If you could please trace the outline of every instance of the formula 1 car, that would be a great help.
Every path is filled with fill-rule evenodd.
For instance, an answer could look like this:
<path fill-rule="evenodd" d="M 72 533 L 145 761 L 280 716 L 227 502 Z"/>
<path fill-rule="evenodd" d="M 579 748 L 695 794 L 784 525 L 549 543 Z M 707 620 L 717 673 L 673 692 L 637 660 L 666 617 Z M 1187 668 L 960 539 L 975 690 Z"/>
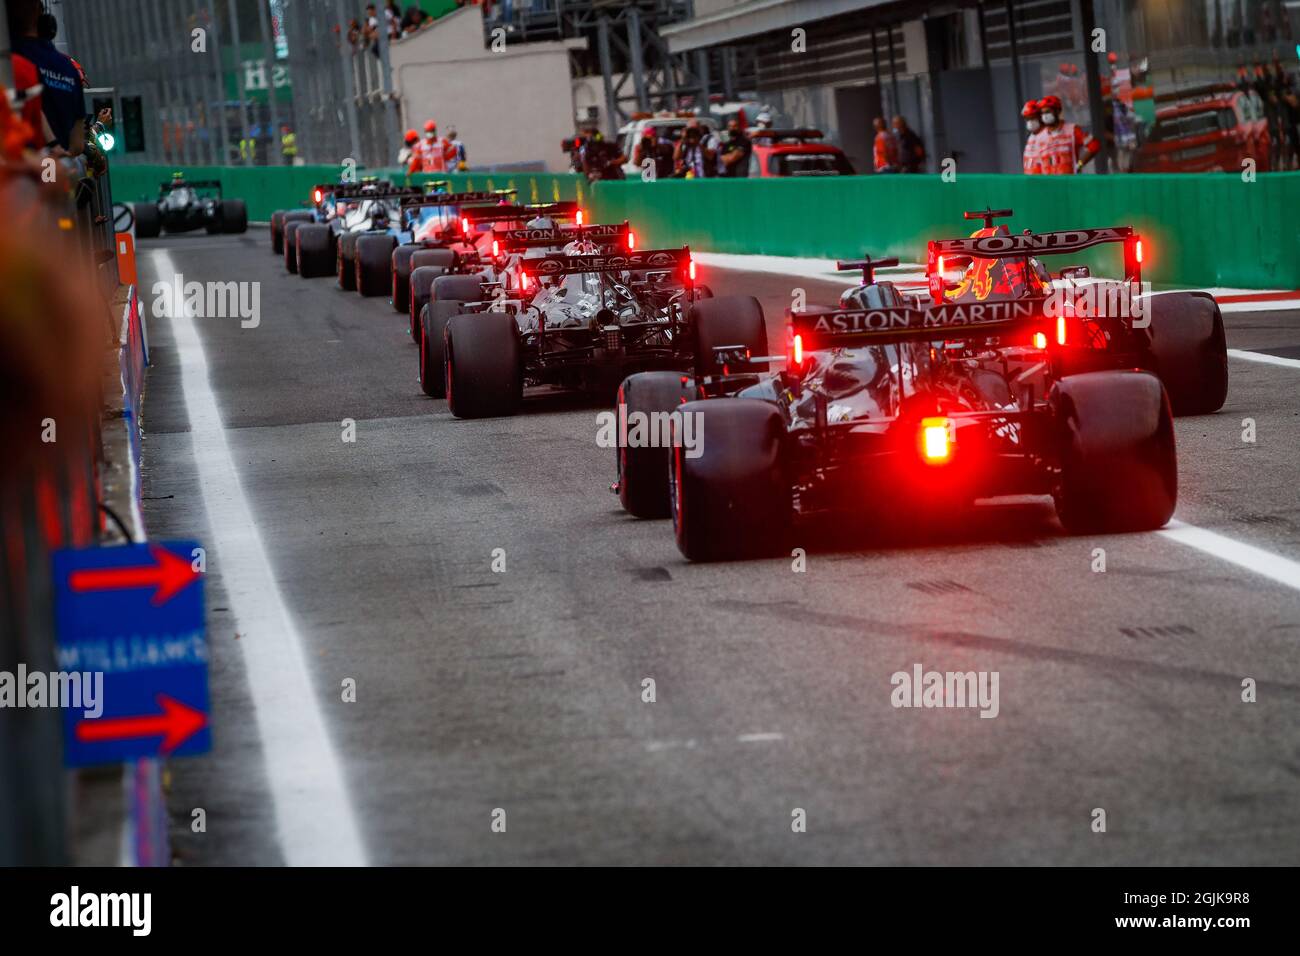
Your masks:
<path fill-rule="evenodd" d="M 435 273 L 422 273 L 424 284 L 421 291 L 427 301 L 427 285 L 437 275 L 454 270 L 456 265 L 473 258 L 474 238 L 462 214 L 463 207 L 501 201 L 515 190 L 455 193 L 436 192 L 401 201 L 398 245 L 392 250 L 390 266 L 391 303 L 395 311 L 408 313 L 414 338 L 420 303 L 412 308 L 411 277 L 414 270 L 425 266 L 442 271 Z"/>
<path fill-rule="evenodd" d="M 285 255 L 285 236 L 293 231 L 287 227 L 290 222 L 326 222 L 335 215 L 334 193 L 339 187 L 352 185 L 348 183 L 321 183 L 315 185 L 311 191 L 310 208 L 273 211 L 270 220 L 271 248 L 273 254 L 285 257 L 286 268 L 291 272 L 297 272 L 297 258 L 296 253 L 291 256 Z"/>
<path fill-rule="evenodd" d="M 157 203 L 133 203 L 136 235 L 141 238 L 155 238 L 164 230 L 170 233 L 186 232 L 202 228 L 209 233 L 244 233 L 247 228 L 247 211 L 243 200 L 222 198 L 222 184 L 218 180 L 187 181 L 178 172 L 171 181 L 161 183 Z"/>
<path fill-rule="evenodd" d="M 518 259 L 523 247 L 503 248 L 498 238 L 500 227 L 511 228 L 522 222 L 544 223 L 553 229 L 557 220 L 580 219 L 582 214 L 576 201 L 560 201 L 547 204 L 518 205 L 502 202 L 462 206 L 455 222 L 442 235 L 444 246 L 419 249 L 412 254 L 409 264 L 411 271 L 408 280 L 408 315 L 412 340 L 423 347 L 424 312 L 435 302 L 448 303 L 465 299 L 453 290 L 469 291 L 476 287 L 451 277 L 472 273 L 488 284 L 517 286 L 517 280 L 511 281 L 519 269 Z M 430 386 L 440 388 L 441 360 L 428 367 L 435 370 Z M 450 304 L 438 307 L 449 316 Z M 394 252 L 395 263 L 400 248 Z M 435 395 L 426 388 L 426 394 Z"/>
<path fill-rule="evenodd" d="M 422 337 L 422 384 L 427 394 L 447 396 L 449 410 L 458 418 L 475 418 L 515 414 L 520 405 L 524 386 L 544 384 L 595 391 L 613 387 L 632 370 L 690 368 L 698 345 L 687 323 L 688 309 L 700 299 L 689 249 L 615 250 L 586 238 L 569 244 L 563 253 L 523 258 L 513 276 L 508 273 L 498 282 L 501 292 L 485 302 L 483 283 L 472 298 L 457 288 L 455 315 L 430 307 Z M 751 343 L 760 350 L 767 348 L 764 329 L 751 329 Z M 564 239 L 557 227 L 550 237 L 533 236 L 533 241 L 554 244 Z M 441 383 L 435 370 L 442 366 Z M 626 244 L 635 245 L 630 232 Z"/>
<path fill-rule="evenodd" d="M 485 249 L 460 254 L 461 275 L 449 274 L 448 268 L 420 266 L 413 275 L 411 307 L 412 334 L 420 350 L 420 385 L 427 396 L 445 398 L 444 335 L 446 324 L 453 315 L 476 311 L 476 306 L 465 303 L 479 303 L 490 293 L 498 310 L 504 309 L 512 289 L 520 299 L 528 297 L 522 288 L 526 260 L 523 255 L 531 250 L 605 252 L 628 248 L 635 240 L 628 224 L 563 227 L 554 219 L 580 216 L 576 203 L 566 202 L 524 207 L 505 205 L 465 209 L 465 232 L 473 231 L 474 223 L 491 214 L 494 228 L 479 241 Z M 527 226 L 517 225 L 527 219 Z"/>
<path fill-rule="evenodd" d="M 863 269 L 863 285 L 846 293 L 838 308 L 790 312 L 785 370 L 770 376 L 748 366 L 770 360 L 721 343 L 714 351 L 714 372 L 688 381 L 660 374 L 630 376 L 619 392 L 620 417 L 656 413 L 683 432 L 689 415 L 697 449 L 688 455 L 677 439 L 654 447 L 619 447 L 617 491 L 626 510 L 643 518 L 672 514 L 678 549 L 692 561 L 741 557 L 775 548 L 798 516 L 855 509 L 870 501 L 896 512 L 909 505 L 938 511 L 1001 495 L 1051 494 L 1063 527 L 1074 533 L 1139 531 L 1162 527 L 1175 510 L 1177 466 L 1172 415 L 1215 412 L 1227 397 L 1227 362 L 1222 316 L 1212 297 L 1196 292 L 1141 294 L 1142 239 L 1128 227 L 1014 234 L 992 222 L 1011 212 L 987 210 L 967 215 L 986 224 L 970 238 L 930 242 L 927 257 L 928 296 L 904 296 L 890 281 L 875 282 L 874 268 L 898 264 L 896 259 L 849 261 L 839 267 Z M 1081 265 L 1050 275 L 1039 257 L 1074 253 L 1112 242 L 1124 251 L 1124 280 L 1095 282 Z"/>

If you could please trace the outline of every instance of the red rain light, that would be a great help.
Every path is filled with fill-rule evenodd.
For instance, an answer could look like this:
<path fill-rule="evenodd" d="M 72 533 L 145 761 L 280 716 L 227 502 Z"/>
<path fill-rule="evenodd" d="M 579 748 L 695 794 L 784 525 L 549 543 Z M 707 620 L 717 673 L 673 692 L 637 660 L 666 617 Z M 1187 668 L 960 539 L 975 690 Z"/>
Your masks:
<path fill-rule="evenodd" d="M 321 189 L 317 189 L 313 191 L 313 199 L 314 203 L 318 205 L 322 202 L 323 198 L 323 193 Z"/>
<path fill-rule="evenodd" d="M 688 273 L 689 278 L 692 282 L 695 281 L 697 272 L 695 260 L 693 258 L 689 260 Z"/>
<path fill-rule="evenodd" d="M 1066 318 L 1062 315 L 1057 317 L 1056 328 L 1056 337 L 1058 345 L 1062 346 L 1066 345 L 1067 337 Z"/>
<path fill-rule="evenodd" d="M 803 343 L 801 334 L 794 334 L 792 349 L 793 353 L 793 363 L 797 366 L 801 366 L 803 362 Z"/>
<path fill-rule="evenodd" d="M 636 240 L 634 232 L 629 228 L 627 239 L 627 247 L 629 251 L 635 250 Z"/>
<path fill-rule="evenodd" d="M 497 258 L 500 256 L 500 252 L 499 241 L 494 239 L 492 245 L 492 254 L 493 258 Z"/>
<path fill-rule="evenodd" d="M 1142 264 L 1144 260 L 1143 241 L 1140 239 L 1135 242 L 1135 259 L 1138 264 Z"/>
<path fill-rule="evenodd" d="M 470 234 L 470 223 L 468 217 L 462 217 L 461 222 L 462 233 L 467 236 Z"/>
<path fill-rule="evenodd" d="M 951 457 L 951 446 L 949 420 L 944 417 L 924 418 L 921 423 L 921 451 L 923 456 L 928 462 L 937 464 L 947 462 Z"/>
<path fill-rule="evenodd" d="M 576 223 L 580 228 L 584 223 L 584 214 L 582 210 L 578 210 L 576 214 Z"/>

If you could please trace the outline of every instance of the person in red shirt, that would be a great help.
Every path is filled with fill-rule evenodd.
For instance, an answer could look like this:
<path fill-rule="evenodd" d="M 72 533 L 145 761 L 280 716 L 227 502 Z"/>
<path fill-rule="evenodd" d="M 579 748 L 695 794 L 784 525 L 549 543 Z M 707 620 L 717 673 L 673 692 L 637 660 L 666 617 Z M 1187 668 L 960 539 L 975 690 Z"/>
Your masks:
<path fill-rule="evenodd" d="M 441 173 L 446 171 L 446 144 L 438 135 L 435 121 L 429 120 L 424 127 L 424 138 L 420 144 L 421 172 L 428 173 Z"/>
<path fill-rule="evenodd" d="M 1038 175 L 1044 172 L 1042 164 L 1043 125 L 1040 118 L 1041 109 L 1040 101 L 1031 99 L 1023 105 L 1022 114 L 1028 133 L 1022 156 L 1023 172 L 1027 175 Z"/>
<path fill-rule="evenodd" d="M 1100 143 L 1079 126 L 1063 121 L 1061 100 L 1052 94 L 1039 101 L 1040 113 L 1043 129 L 1041 133 L 1041 163 L 1043 173 L 1051 175 L 1074 175 L 1100 151 Z"/>
<path fill-rule="evenodd" d="M 876 173 L 893 173 L 898 171 L 898 144 L 896 139 L 889 130 L 883 118 L 877 116 L 873 122 L 875 133 L 873 144 L 873 163 Z"/>

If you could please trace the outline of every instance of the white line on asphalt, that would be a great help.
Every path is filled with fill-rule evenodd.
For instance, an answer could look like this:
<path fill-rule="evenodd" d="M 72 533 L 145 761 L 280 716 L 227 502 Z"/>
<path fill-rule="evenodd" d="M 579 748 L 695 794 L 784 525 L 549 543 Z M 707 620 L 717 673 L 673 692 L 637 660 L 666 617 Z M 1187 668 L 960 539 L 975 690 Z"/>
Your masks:
<path fill-rule="evenodd" d="M 769 732 L 762 732 L 758 733 L 742 734 L 737 737 L 737 741 L 743 743 L 759 742 L 780 741 L 785 739 L 783 733 Z"/>
<path fill-rule="evenodd" d="M 1292 368 L 1300 369 L 1300 360 L 1237 349 L 1228 349 L 1227 353 L 1229 357 L 1249 361 Z"/>
<path fill-rule="evenodd" d="M 283 856 L 288 866 L 365 865 L 366 856 L 337 757 L 329 738 L 307 666 L 303 642 L 282 597 L 257 524 L 234 463 L 209 377 L 204 349 L 188 307 L 170 322 L 177 349 L 197 471 L 220 573 L 235 617 L 265 762 Z M 157 249 L 152 255 L 161 281 L 172 283 L 175 270 L 169 252 Z M 234 726 L 242 714 L 222 714 L 223 722 Z"/>
<path fill-rule="evenodd" d="M 1161 535 L 1238 566 L 1296 590 L 1300 590 L 1300 563 L 1265 550 L 1174 519 L 1166 529 L 1159 531 Z"/>

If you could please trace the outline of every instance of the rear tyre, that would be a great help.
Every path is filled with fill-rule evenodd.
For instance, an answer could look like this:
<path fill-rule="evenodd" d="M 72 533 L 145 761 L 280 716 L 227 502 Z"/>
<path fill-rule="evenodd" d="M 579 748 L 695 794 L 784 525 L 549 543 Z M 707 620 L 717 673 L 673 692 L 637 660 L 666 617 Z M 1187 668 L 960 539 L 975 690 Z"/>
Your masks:
<path fill-rule="evenodd" d="M 219 203 L 214 208 L 212 217 L 205 223 L 204 227 L 207 234 L 211 235 L 223 232 L 223 227 L 222 210 Z"/>
<path fill-rule="evenodd" d="M 229 234 L 241 234 L 246 232 L 248 223 L 246 205 L 243 200 L 236 199 L 222 200 L 221 207 L 221 215 L 222 231 Z"/>
<path fill-rule="evenodd" d="M 517 412 L 522 398 L 522 371 L 520 338 L 514 317 L 507 313 L 489 313 L 453 315 L 447 323 L 445 361 L 448 408 L 457 418 L 477 418 L 513 415 Z"/>
<path fill-rule="evenodd" d="M 695 333 L 695 360 L 697 377 L 720 374 L 723 368 L 716 362 L 713 349 L 723 346 L 744 346 L 753 356 L 768 355 L 765 319 L 760 303 L 753 296 L 725 296 L 698 301 L 691 308 L 689 321 Z M 766 371 L 767 363 L 758 363 L 748 367 L 748 371 Z"/>
<path fill-rule="evenodd" d="M 1165 386 L 1174 416 L 1207 414 L 1220 410 L 1226 399 L 1228 384 L 1228 368 L 1224 327 L 1220 308 L 1211 296 L 1194 293 L 1169 293 L 1150 297 L 1146 300 L 1151 311 L 1149 333 L 1148 364 Z"/>
<path fill-rule="evenodd" d="M 395 237 L 388 234 L 358 236 L 356 244 L 355 255 L 356 287 L 359 294 L 364 297 L 380 296 L 387 292 L 391 283 L 392 250 L 397 246 Z"/>
<path fill-rule="evenodd" d="M 442 275 L 434 280 L 430 293 L 430 301 L 456 300 L 464 302 L 478 302 L 482 300 L 482 282 L 480 277 L 476 275 Z"/>
<path fill-rule="evenodd" d="M 679 408 L 680 415 L 693 419 L 698 455 L 693 458 L 686 447 L 673 447 L 669 477 L 670 502 L 678 548 L 690 561 L 708 561 L 750 557 L 772 553 L 786 538 L 792 521 L 792 494 L 780 454 L 785 427 L 779 409 L 767 402 L 754 399 L 716 399 L 689 402 Z"/>
<path fill-rule="evenodd" d="M 624 509 L 637 518 L 665 518 L 671 514 L 668 476 L 671 457 L 670 447 L 650 440 L 651 436 L 661 437 L 663 432 L 659 424 L 665 416 L 697 397 L 693 381 L 689 375 L 671 371 L 655 371 L 634 374 L 624 379 L 617 393 L 615 412 L 625 411 L 629 427 L 628 434 L 618 433 L 616 445 L 616 462 L 619 499 Z M 628 446 L 629 438 L 637 434 L 638 421 L 644 422 L 641 428 L 646 441 L 635 447 Z"/>
<path fill-rule="evenodd" d="M 413 340 L 418 343 L 421 336 L 421 326 L 419 320 L 420 311 L 430 300 L 433 282 L 443 275 L 446 270 L 441 266 L 427 265 L 413 267 L 409 282 L 409 330 Z"/>
<path fill-rule="evenodd" d="M 420 368 L 419 379 L 423 393 L 431 398 L 446 398 L 446 379 L 444 342 L 446 326 L 452 316 L 461 314 L 463 303 L 453 300 L 440 300 L 427 303 L 420 312 L 421 333 L 418 340 L 420 351 Z"/>
<path fill-rule="evenodd" d="M 282 248 L 283 237 L 282 235 L 284 210 L 277 210 L 272 213 L 270 220 L 271 246 L 273 254 L 282 254 Z"/>
<path fill-rule="evenodd" d="M 1068 376 L 1056 382 L 1049 397 L 1060 432 L 1061 470 L 1054 496 L 1060 521 L 1070 533 L 1114 533 L 1153 530 L 1168 523 L 1177 502 L 1177 460 L 1172 416 L 1167 395 L 1159 379 L 1144 371 L 1104 371 Z"/>
<path fill-rule="evenodd" d="M 284 222 L 283 233 L 283 259 L 286 269 L 291 273 L 297 273 L 298 262 L 296 248 L 296 233 L 305 223 L 295 220 Z"/>
<path fill-rule="evenodd" d="M 297 250 L 297 271 L 302 278 L 324 277 L 330 275 L 334 262 L 331 248 L 331 229 L 327 224 L 317 223 L 305 223 L 297 225 L 294 233 Z"/>
<path fill-rule="evenodd" d="M 336 277 L 339 287 L 346 291 L 354 291 L 356 286 L 355 281 L 356 277 L 354 262 L 355 249 L 358 238 L 357 233 L 344 233 L 339 236 L 336 245 Z"/>
<path fill-rule="evenodd" d="M 132 208 L 135 218 L 135 230 L 137 238 L 154 238 L 159 236 L 161 232 L 161 216 L 156 203 L 135 203 Z"/>
<path fill-rule="evenodd" d="M 397 246 L 392 252 L 392 280 L 390 300 L 396 312 L 409 312 L 409 278 L 412 267 L 411 262 L 412 255 L 422 247 L 414 243 L 406 243 Z"/>

